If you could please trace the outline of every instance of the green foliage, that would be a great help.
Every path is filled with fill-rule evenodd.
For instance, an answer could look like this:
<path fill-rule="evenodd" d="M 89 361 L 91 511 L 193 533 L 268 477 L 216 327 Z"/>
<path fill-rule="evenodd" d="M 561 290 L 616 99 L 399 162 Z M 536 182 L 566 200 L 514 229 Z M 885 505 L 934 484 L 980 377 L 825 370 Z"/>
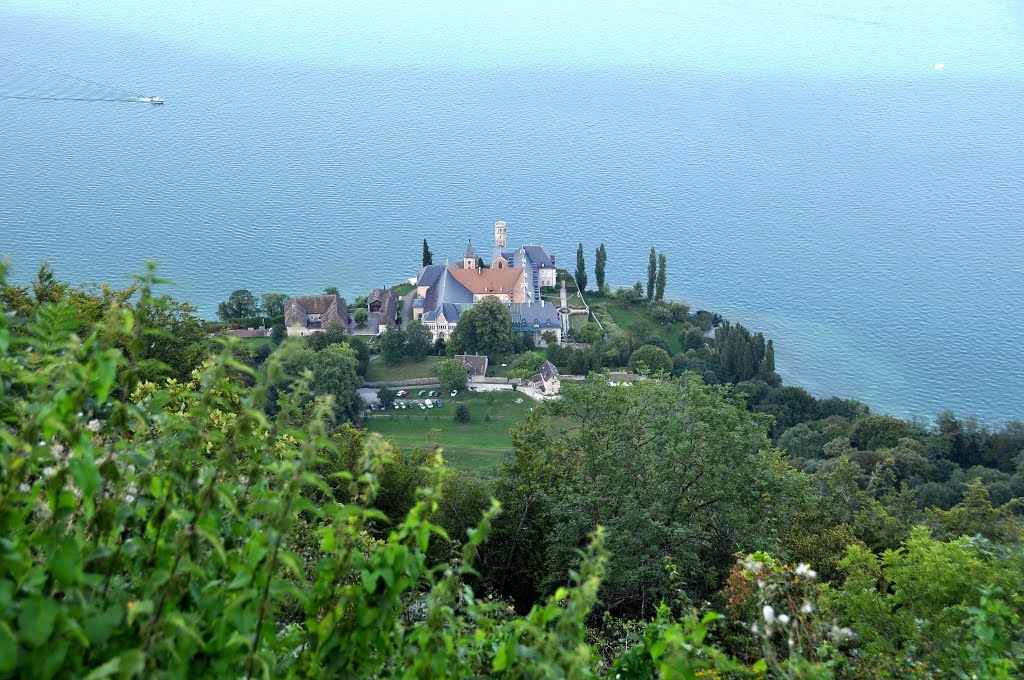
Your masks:
<path fill-rule="evenodd" d="M 607 253 L 603 241 L 597 249 L 595 259 L 595 279 L 599 295 L 604 294 L 606 290 L 606 284 L 605 280 L 607 257 Z"/>
<path fill-rule="evenodd" d="M 223 321 L 227 321 L 244 318 L 251 318 L 259 316 L 260 312 L 260 307 L 257 299 L 250 290 L 243 289 L 239 289 L 232 292 L 226 301 L 219 304 L 218 309 L 218 317 Z"/>
<path fill-rule="evenodd" d="M 419 321 L 411 321 L 405 331 L 406 348 L 405 348 L 406 356 L 413 361 L 423 361 L 431 351 L 433 347 L 433 340 L 430 331 Z"/>
<path fill-rule="evenodd" d="M 658 260 L 658 271 L 655 286 L 655 290 L 654 299 L 660 301 L 664 299 L 664 294 L 667 281 L 667 261 L 664 253 L 659 253 Z"/>
<path fill-rule="evenodd" d="M 461 403 L 456 407 L 455 420 L 457 423 L 464 424 L 469 423 L 471 419 L 471 415 L 469 407 L 465 403 Z"/>
<path fill-rule="evenodd" d="M 271 292 L 260 294 L 260 310 L 263 315 L 271 318 L 284 317 L 284 305 L 289 296 L 283 293 Z"/>
<path fill-rule="evenodd" d="M 650 252 L 647 275 L 646 300 L 649 301 L 655 299 L 655 293 L 657 273 L 657 258 L 655 249 L 652 245 Z"/>
<path fill-rule="evenodd" d="M 282 324 L 275 324 L 271 329 L 271 340 L 274 345 L 280 345 L 283 340 L 287 337 L 287 328 Z"/>
<path fill-rule="evenodd" d="M 458 323 L 448 342 L 447 350 L 450 355 L 461 354 L 477 354 L 486 355 L 495 360 L 509 356 L 513 349 L 512 316 L 507 306 L 495 297 L 487 296 L 471 308 L 461 313 Z"/>
<path fill-rule="evenodd" d="M 600 523 L 607 531 L 611 567 L 602 589 L 602 602 L 614 611 L 650 614 L 668 591 L 669 584 L 660 564 L 666 554 L 680 565 L 681 587 L 695 601 L 717 589 L 720 566 L 732 556 L 712 539 L 716 532 L 727 531 L 739 541 L 763 540 L 777 518 L 765 499 L 782 490 L 787 474 L 770 451 L 760 420 L 733 403 L 726 390 L 702 385 L 697 379 L 674 383 L 644 381 L 635 386 L 609 389 L 603 377 L 594 377 L 581 384 L 563 383 L 561 399 L 543 404 L 542 413 L 553 418 L 557 428 L 534 423 L 513 445 L 529 449 L 515 460 L 529 469 L 515 472 L 526 499 L 498 498 L 511 507 L 526 506 L 530 497 L 547 508 L 551 522 L 529 548 L 547 552 L 543 573 L 534 568 L 514 576 L 519 588 L 531 580 L 536 592 L 548 592 L 564 582 L 564 572 L 578 564 L 577 550 L 585 546 L 587 533 Z M 515 554 L 498 558 L 488 553 L 488 564 L 515 562 Z M 510 554 L 521 544 L 507 540 Z M 514 534 L 514 528 L 501 527 L 503 535 Z M 551 471 L 538 476 L 533 470 L 538 468 Z M 519 520 L 503 517 L 502 522 Z"/>
<path fill-rule="evenodd" d="M 377 348 L 380 355 L 380 359 L 386 363 L 393 365 L 402 362 L 407 357 L 406 336 L 403 330 L 395 328 L 390 328 L 378 337 L 377 344 Z"/>
<path fill-rule="evenodd" d="M 378 401 L 384 406 L 389 409 L 393 408 L 395 400 L 397 395 L 395 390 L 387 387 L 383 387 L 378 390 Z"/>
<path fill-rule="evenodd" d="M 445 390 L 465 389 L 468 377 L 468 373 L 465 366 L 461 361 L 454 359 L 448 359 L 440 361 L 435 367 L 434 370 Z"/>
<path fill-rule="evenodd" d="M 340 295 L 340 292 L 337 286 L 327 286 L 323 291 L 323 295 Z M 363 306 L 359 302 L 357 299 L 357 306 Z M 365 304 L 365 301 L 362 303 Z"/>
<path fill-rule="evenodd" d="M 581 241 L 577 248 L 575 277 L 576 285 L 580 291 L 585 291 L 587 287 L 587 275 L 584 255 L 583 244 Z"/>
<path fill-rule="evenodd" d="M 424 238 L 422 248 L 422 266 L 426 267 L 432 264 L 432 253 L 428 246 L 427 240 Z"/>
<path fill-rule="evenodd" d="M 662 374 L 667 375 L 672 372 L 673 365 L 672 360 L 668 353 L 663 348 L 647 344 L 640 347 L 632 353 L 628 365 L 629 369 L 634 372 L 645 375 L 655 375 Z"/>
<path fill-rule="evenodd" d="M 369 314 L 368 310 L 364 307 L 359 307 L 354 311 L 353 316 L 354 321 L 356 325 L 362 327 L 366 325 L 368 320 Z"/>

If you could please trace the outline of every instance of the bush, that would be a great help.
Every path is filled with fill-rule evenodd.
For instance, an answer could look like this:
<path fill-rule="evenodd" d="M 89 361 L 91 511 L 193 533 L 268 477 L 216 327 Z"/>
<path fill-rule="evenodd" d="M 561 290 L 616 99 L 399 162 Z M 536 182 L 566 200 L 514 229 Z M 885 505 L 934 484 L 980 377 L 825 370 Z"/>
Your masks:
<path fill-rule="evenodd" d="M 464 403 L 457 406 L 455 414 L 455 420 L 457 423 L 464 424 L 469 423 L 471 419 L 471 415 L 469 407 Z"/>

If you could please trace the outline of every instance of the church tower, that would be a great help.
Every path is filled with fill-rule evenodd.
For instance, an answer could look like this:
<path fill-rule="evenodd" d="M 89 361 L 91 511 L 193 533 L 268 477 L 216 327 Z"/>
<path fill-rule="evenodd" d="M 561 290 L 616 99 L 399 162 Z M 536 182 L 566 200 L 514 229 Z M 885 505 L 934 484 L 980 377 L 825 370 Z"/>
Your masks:
<path fill-rule="evenodd" d="M 467 247 L 464 254 L 463 265 L 463 269 L 475 269 L 478 265 L 478 259 L 471 245 L 471 239 L 467 241 Z"/>
<path fill-rule="evenodd" d="M 497 250 L 503 251 L 506 247 L 506 221 L 495 221 L 495 245 Z"/>

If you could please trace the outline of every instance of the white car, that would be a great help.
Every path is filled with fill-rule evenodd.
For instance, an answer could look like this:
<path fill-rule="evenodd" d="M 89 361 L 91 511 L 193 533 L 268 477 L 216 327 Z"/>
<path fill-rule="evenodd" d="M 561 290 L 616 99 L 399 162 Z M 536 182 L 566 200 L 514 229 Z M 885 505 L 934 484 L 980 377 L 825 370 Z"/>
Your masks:
<path fill-rule="evenodd" d="M 429 400 L 427 400 L 426 403 L 426 407 L 431 409 L 434 407 L 433 403 Z"/>
<path fill-rule="evenodd" d="M 451 397 L 455 397 L 458 393 L 458 391 L 457 389 L 453 389 L 450 394 Z"/>

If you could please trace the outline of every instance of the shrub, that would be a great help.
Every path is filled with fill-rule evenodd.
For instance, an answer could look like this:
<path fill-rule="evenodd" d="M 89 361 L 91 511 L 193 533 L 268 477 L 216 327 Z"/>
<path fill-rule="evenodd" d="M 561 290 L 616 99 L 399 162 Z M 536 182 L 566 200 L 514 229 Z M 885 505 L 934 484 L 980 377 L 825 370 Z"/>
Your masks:
<path fill-rule="evenodd" d="M 458 405 L 455 414 L 455 420 L 457 423 L 464 424 L 469 423 L 471 419 L 471 415 L 470 410 L 467 405 L 463 403 Z"/>

